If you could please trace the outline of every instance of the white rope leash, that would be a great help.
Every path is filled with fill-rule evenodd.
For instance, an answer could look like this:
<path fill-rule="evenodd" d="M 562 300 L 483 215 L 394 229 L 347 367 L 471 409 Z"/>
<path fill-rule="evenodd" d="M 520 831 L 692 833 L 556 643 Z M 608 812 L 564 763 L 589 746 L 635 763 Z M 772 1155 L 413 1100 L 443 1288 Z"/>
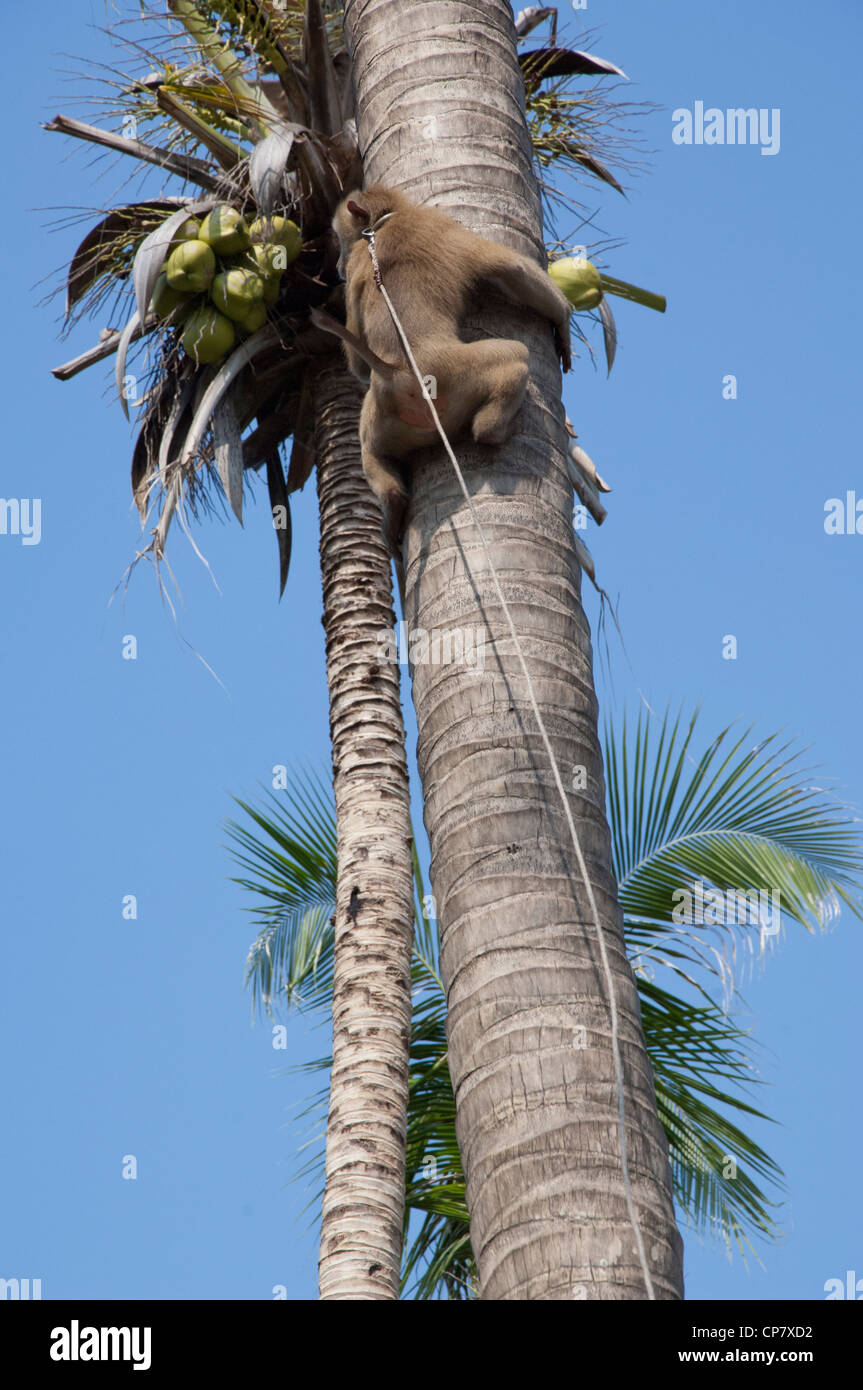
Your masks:
<path fill-rule="evenodd" d="M 488 568 L 506 619 L 527 686 L 534 714 L 546 750 L 569 829 L 580 872 L 585 885 L 598 941 L 608 996 L 618 1107 L 618 1127 L 623 1185 L 630 1223 L 635 1237 L 638 1254 L 649 1300 L 656 1300 L 643 1239 L 633 1200 L 629 1173 L 625 1117 L 624 1080 L 619 1038 L 617 1002 L 603 931 L 592 886 L 558 765 L 536 698 L 533 685 L 510 610 L 502 590 L 485 535 L 461 470 L 439 418 L 432 398 L 424 382 L 397 314 L 383 283 L 374 245 L 374 228 L 363 233 L 368 243 L 373 265 L 375 281 L 384 299 L 424 398 L 429 406 L 438 432 L 458 480 L 483 547 Z"/>

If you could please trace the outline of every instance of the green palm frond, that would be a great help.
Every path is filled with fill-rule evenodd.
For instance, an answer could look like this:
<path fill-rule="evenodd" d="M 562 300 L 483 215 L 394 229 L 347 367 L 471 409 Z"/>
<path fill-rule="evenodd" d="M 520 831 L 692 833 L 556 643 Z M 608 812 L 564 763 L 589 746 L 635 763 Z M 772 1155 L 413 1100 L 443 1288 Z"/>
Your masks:
<path fill-rule="evenodd" d="M 445 1298 L 450 1301 L 468 1301 L 476 1298 L 478 1288 L 476 1268 L 469 1236 L 466 1208 L 463 1216 L 427 1215 L 404 1257 L 402 1286 L 410 1290 L 417 1301 Z"/>
<path fill-rule="evenodd" d="M 691 1229 L 747 1256 L 753 1238 L 772 1239 L 779 1234 L 768 1192 L 782 1190 L 782 1170 L 735 1120 L 769 1118 L 748 1099 L 750 1088 L 759 1084 L 751 1037 L 712 998 L 716 980 L 727 983 L 728 957 L 712 943 L 711 931 L 673 922 L 672 892 L 698 875 L 715 886 L 779 885 L 783 912 L 807 926 L 827 924 L 842 903 L 859 913 L 863 859 L 855 815 L 821 787 L 809 785 L 790 744 L 773 736 L 747 748 L 748 732 L 732 740 L 725 729 L 699 758 L 693 754 L 695 718 L 686 727 L 666 715 L 657 738 L 641 718 L 634 736 L 605 734 L 609 806 L 628 946 L 636 973 L 647 1050 L 653 1067 L 658 1112 L 668 1140 L 676 1201 Z M 335 835 L 331 792 L 322 779 L 304 778 L 275 798 L 276 816 L 240 803 L 257 829 L 230 828 L 248 876 L 237 880 L 259 899 L 253 915 L 262 928 L 249 956 L 249 980 L 257 1003 L 294 1002 L 327 1015 L 332 983 Z M 428 900 L 414 849 L 416 909 L 406 1180 L 407 1209 L 403 1288 L 416 1298 L 472 1298 L 475 1284 L 462 1168 L 455 1133 L 455 1105 L 447 1062 L 444 993 L 439 974 L 435 926 L 421 914 Z M 700 992 L 704 1002 L 694 1004 L 657 985 L 652 976 L 663 963 Z M 300 1173 L 320 1181 L 323 1157 L 320 1144 Z M 728 937 L 758 935 L 758 929 L 730 922 L 723 930 Z M 308 1108 L 324 1118 L 326 1091 Z M 328 1057 L 304 1066 L 309 1073 L 328 1069 Z"/>
<path fill-rule="evenodd" d="M 813 769 L 800 765 L 801 753 L 776 733 L 749 747 L 751 728 L 733 737 L 731 727 L 724 729 L 697 759 L 692 752 L 697 712 L 686 727 L 667 713 L 655 733 L 655 720 L 642 711 L 633 734 L 625 723 L 619 740 L 606 728 L 605 752 L 614 863 L 629 946 L 640 961 L 666 965 L 700 989 L 693 967 L 721 979 L 727 992 L 734 984 L 740 947 L 748 959 L 762 954 L 775 929 L 766 937 L 763 925 L 727 911 L 699 923 L 681 922 L 681 890 L 718 892 L 734 907 L 730 894 L 778 894 L 782 919 L 795 920 L 809 931 L 827 928 L 844 905 L 860 918 L 863 868 L 858 815 L 827 789 L 809 780 Z"/>
<path fill-rule="evenodd" d="M 247 956 L 247 982 L 252 990 L 253 1004 L 271 1014 L 274 995 L 310 1009 L 326 1009 L 331 999 L 334 931 L 331 920 L 335 906 L 336 882 L 336 830 L 330 790 L 323 779 L 311 773 L 298 773 L 279 797 L 268 792 L 264 810 L 236 798 L 235 801 L 262 834 L 229 820 L 226 829 L 233 843 L 232 856 L 248 876 L 232 879 L 257 899 L 250 913 L 260 931 Z"/>
<path fill-rule="evenodd" d="M 249 951 L 246 964 L 246 982 L 252 988 L 253 1007 L 262 1007 L 272 1016 L 273 993 L 279 993 L 286 1004 L 314 1010 L 327 1007 L 332 997 L 334 933 L 332 908 L 327 904 L 303 909 L 289 909 L 273 924 L 262 929 Z"/>
<path fill-rule="evenodd" d="M 412 844 L 412 856 L 415 892 L 414 956 L 418 971 L 418 982 L 423 979 L 431 986 L 436 986 L 442 995 L 443 988 L 438 969 L 438 943 L 434 917 L 426 914 L 426 906 L 430 901 L 430 895 L 427 895 L 414 837 Z"/>
<path fill-rule="evenodd" d="M 689 1004 L 641 977 L 638 981 L 644 1037 L 653 1068 L 658 1112 L 668 1140 L 676 1200 L 690 1225 L 700 1234 L 707 1233 L 722 1240 L 729 1252 L 734 1242 L 743 1257 L 753 1249 L 749 1234 L 775 1238 L 781 1233 L 769 1213 L 774 1204 L 766 1200 L 759 1181 L 779 1190 L 783 1185 L 781 1171 L 767 1153 L 715 1106 L 762 1119 L 769 1119 L 739 1093 L 759 1082 L 751 1056 L 752 1040 L 719 1009 Z M 738 1092 L 717 1085 L 719 1081 L 729 1082 Z"/>

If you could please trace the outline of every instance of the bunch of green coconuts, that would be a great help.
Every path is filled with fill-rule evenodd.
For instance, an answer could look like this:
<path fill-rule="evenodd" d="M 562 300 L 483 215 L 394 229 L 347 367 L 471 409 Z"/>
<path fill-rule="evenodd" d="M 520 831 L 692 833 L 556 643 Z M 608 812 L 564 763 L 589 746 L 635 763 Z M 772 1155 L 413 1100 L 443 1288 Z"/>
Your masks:
<path fill-rule="evenodd" d="M 281 274 L 302 250 L 301 232 L 294 222 L 283 217 L 257 218 L 249 226 L 241 213 L 230 205 L 219 205 L 201 221 L 191 216 L 178 231 L 153 291 L 151 307 L 158 316 L 183 329 L 181 341 L 185 352 L 199 364 L 218 363 L 234 346 L 236 340 L 261 328 L 267 319 L 267 307 L 277 301 Z"/>

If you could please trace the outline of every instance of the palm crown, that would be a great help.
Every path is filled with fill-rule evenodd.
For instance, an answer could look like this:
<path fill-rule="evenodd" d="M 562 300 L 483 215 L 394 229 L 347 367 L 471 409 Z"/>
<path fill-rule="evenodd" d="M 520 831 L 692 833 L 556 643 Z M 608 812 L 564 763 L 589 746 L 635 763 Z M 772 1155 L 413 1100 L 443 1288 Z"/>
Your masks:
<path fill-rule="evenodd" d="M 116 392 L 128 418 L 130 403 L 141 419 L 132 456 L 132 490 L 144 526 L 156 516 L 146 553 L 161 563 L 172 518 L 208 505 L 212 477 L 240 520 L 245 477 L 264 468 L 279 547 L 280 593 L 287 579 L 291 551 L 290 494 L 304 486 L 315 463 L 308 377 L 333 350 L 333 339 L 310 323 L 309 311 L 325 302 L 338 313 L 341 297 L 329 224 L 341 195 L 362 181 L 347 54 L 341 44 L 339 8 L 318 0 L 168 0 L 168 16 L 145 14 L 148 40 L 124 39 L 135 73 L 96 74 L 105 115 L 115 128 L 94 126 L 59 114 L 46 128 L 114 151 L 186 188 L 111 208 L 87 231 L 65 274 L 67 326 L 87 315 L 124 312 L 125 327 L 104 331 L 97 346 L 54 370 L 61 381 L 114 354 Z M 562 190 L 560 175 L 568 169 L 621 189 L 603 159 L 605 142 L 618 162 L 624 142 L 612 132 L 625 106 L 603 94 L 600 79 L 622 74 L 614 65 L 585 52 L 557 46 L 556 10 L 534 8 L 517 17 L 517 33 L 524 40 L 543 20 L 552 19 L 552 45 L 521 52 L 528 115 L 541 186 L 547 202 L 577 207 Z M 574 307 L 598 310 L 610 369 L 617 334 L 607 293 L 664 310 L 665 300 L 591 269 L 602 286 L 588 305 L 572 294 Z M 597 522 L 605 517 L 577 445 L 571 452 L 573 483 Z M 560 242 L 560 284 L 569 295 L 573 275 Z M 242 221 L 240 236 L 218 236 L 219 224 Z M 286 441 L 293 441 L 286 468 L 281 455 Z"/>

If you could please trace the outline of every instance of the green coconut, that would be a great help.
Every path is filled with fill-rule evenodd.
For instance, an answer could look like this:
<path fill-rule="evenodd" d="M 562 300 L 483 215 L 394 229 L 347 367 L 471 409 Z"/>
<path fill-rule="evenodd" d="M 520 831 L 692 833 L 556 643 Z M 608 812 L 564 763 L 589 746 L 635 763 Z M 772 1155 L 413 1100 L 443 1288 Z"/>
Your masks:
<path fill-rule="evenodd" d="M 283 247 L 287 254 L 282 268 L 297 258 L 302 248 L 302 235 L 298 226 L 291 220 L 277 215 L 270 218 L 256 218 L 249 229 L 253 243 L 270 243 Z"/>
<path fill-rule="evenodd" d="M 248 269 L 238 268 L 224 271 L 214 277 L 210 290 L 210 296 L 219 311 L 232 320 L 242 322 L 256 302 L 262 302 L 265 288 L 264 281 L 260 275 Z"/>
<path fill-rule="evenodd" d="M 263 299 L 259 299 L 252 305 L 247 314 L 238 326 L 246 334 L 252 333 L 263 327 L 267 319 L 267 307 Z"/>
<path fill-rule="evenodd" d="M 171 242 L 172 248 L 187 240 L 199 239 L 200 227 L 200 222 L 197 218 L 191 217 L 186 220 L 175 234 Z"/>
<path fill-rule="evenodd" d="M 202 294 L 186 296 L 187 302 L 176 310 L 170 317 L 171 326 L 179 327 L 184 325 L 188 322 L 192 315 L 202 308 L 209 307 L 209 302 L 206 296 Z"/>
<path fill-rule="evenodd" d="M 250 245 L 249 229 L 242 214 L 231 205 L 220 205 L 206 216 L 200 228 L 200 238 L 205 242 L 219 255 L 231 255 L 247 249 Z"/>
<path fill-rule="evenodd" d="M 248 260 L 263 278 L 279 278 L 284 271 L 288 262 L 285 247 L 274 244 L 253 244 L 248 254 Z"/>
<path fill-rule="evenodd" d="M 169 283 L 166 273 L 162 271 L 157 278 L 151 299 L 151 306 L 154 312 L 161 318 L 166 318 L 182 305 L 189 303 L 191 296 L 188 294 L 176 289 Z"/>
<path fill-rule="evenodd" d="M 200 239 L 185 240 L 175 247 L 165 263 L 164 272 L 170 286 L 177 290 L 195 293 L 207 290 L 216 272 L 216 260 L 213 250 Z"/>
<path fill-rule="evenodd" d="M 549 275 L 577 310 L 583 311 L 595 308 L 603 297 L 601 277 L 596 267 L 585 257 L 573 257 L 553 261 L 548 268 Z"/>
<path fill-rule="evenodd" d="M 271 306 L 276 304 L 278 300 L 280 288 L 280 277 L 276 276 L 264 278 L 264 285 L 263 300 L 266 305 Z"/>
<path fill-rule="evenodd" d="M 200 364 L 218 363 L 231 349 L 235 341 L 235 329 L 232 321 L 211 305 L 205 305 L 191 315 L 187 322 L 182 338 L 182 345 L 187 354 Z"/>

